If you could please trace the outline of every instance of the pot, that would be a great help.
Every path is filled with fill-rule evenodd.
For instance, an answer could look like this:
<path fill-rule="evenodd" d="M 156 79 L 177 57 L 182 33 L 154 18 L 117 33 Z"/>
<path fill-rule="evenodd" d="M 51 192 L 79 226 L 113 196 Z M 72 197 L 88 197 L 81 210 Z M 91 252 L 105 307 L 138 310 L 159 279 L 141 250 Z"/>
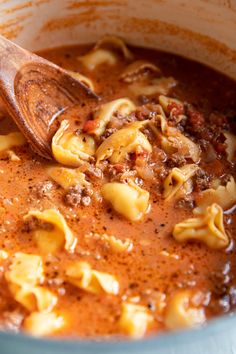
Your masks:
<path fill-rule="evenodd" d="M 20 45 L 33 51 L 65 45 L 80 44 L 94 42 L 104 34 L 111 34 L 121 36 L 129 43 L 159 49 L 177 54 L 199 61 L 224 73 L 232 78 L 236 79 L 236 2 L 232 0 L 139 0 L 135 1 L 131 0 L 36 0 L 32 1 L 24 0 L 5 0 L 0 2 L 0 33 Z M 123 354 L 127 353 L 144 354 L 200 354 L 226 354 L 236 352 L 236 315 L 232 314 L 211 321 L 203 328 L 166 334 L 138 341 L 103 342 L 58 340 L 36 339 L 20 334 L 15 334 L 0 332 L 0 354 L 68 354 L 72 353 L 99 354 Z"/>

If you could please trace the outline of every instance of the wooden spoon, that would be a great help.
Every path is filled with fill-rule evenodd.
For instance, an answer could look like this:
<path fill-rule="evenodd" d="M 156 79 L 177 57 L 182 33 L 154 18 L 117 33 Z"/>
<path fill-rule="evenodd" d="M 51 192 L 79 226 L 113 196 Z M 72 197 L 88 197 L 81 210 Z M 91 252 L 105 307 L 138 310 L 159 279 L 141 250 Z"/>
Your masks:
<path fill-rule="evenodd" d="M 57 115 L 66 108 L 76 103 L 83 104 L 90 100 L 99 98 L 94 92 L 81 82 L 70 76 L 70 74 L 56 65 L 18 46 L 0 35 L 0 94 L 6 106 L 7 110 L 12 117 L 19 128 L 33 148 L 38 154 L 48 159 L 52 158 L 51 145 L 51 139 L 57 129 L 53 123 Z"/>

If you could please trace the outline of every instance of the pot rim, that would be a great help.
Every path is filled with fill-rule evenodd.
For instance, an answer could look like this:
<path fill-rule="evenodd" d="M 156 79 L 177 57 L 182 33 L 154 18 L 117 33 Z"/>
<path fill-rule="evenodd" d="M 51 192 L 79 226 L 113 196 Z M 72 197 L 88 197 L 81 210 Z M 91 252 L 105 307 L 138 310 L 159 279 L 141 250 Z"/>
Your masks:
<path fill-rule="evenodd" d="M 213 336 L 214 334 L 222 332 L 222 328 L 226 332 L 233 330 L 236 323 L 236 313 L 231 313 L 212 320 L 205 325 L 206 326 L 173 332 L 167 332 L 139 340 L 132 340 L 128 339 L 116 340 L 111 339 L 105 341 L 103 337 L 99 337 L 95 340 L 71 339 L 61 339 L 37 338 L 21 333 L 13 333 L 0 331 L 0 343 L 13 341 L 16 346 L 27 348 L 28 347 L 33 348 L 35 347 L 43 353 L 52 350 L 58 353 L 69 353 L 76 352 L 76 350 L 81 350 L 81 354 L 86 352 L 90 353 L 94 352 L 104 354 L 105 352 L 112 353 L 149 353 L 158 350 L 170 348 L 174 348 L 186 345 L 191 341 L 191 344 Z"/>

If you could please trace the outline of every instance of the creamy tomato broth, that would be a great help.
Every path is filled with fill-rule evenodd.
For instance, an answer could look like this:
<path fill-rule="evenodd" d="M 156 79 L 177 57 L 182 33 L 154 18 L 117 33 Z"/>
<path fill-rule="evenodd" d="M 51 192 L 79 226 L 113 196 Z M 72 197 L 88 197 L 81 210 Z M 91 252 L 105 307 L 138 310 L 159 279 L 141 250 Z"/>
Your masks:
<path fill-rule="evenodd" d="M 210 318 L 233 311 L 236 303 L 236 281 L 235 218 L 234 207 L 236 199 L 235 173 L 236 125 L 236 84 L 228 78 L 202 65 L 174 55 L 147 49 L 126 46 L 121 40 L 109 37 L 94 46 L 65 47 L 41 52 L 42 56 L 71 71 L 71 75 L 83 74 L 82 80 L 101 96 L 101 101 L 89 106 L 67 108 L 58 118 L 58 130 L 51 143 L 55 161 L 47 161 L 33 153 L 20 133 L 8 135 L 18 131 L 10 117 L 3 115 L 0 125 L 1 156 L 0 167 L 1 184 L 0 205 L 1 234 L 0 245 L 0 321 L 2 330 L 27 332 L 37 336 L 118 337 L 139 338 L 164 331 L 202 325 Z"/>

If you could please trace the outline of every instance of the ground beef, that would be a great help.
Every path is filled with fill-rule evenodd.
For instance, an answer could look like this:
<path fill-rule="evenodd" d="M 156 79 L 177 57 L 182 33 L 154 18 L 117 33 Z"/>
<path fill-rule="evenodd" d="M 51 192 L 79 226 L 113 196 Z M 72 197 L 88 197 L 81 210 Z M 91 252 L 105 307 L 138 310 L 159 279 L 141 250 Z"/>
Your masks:
<path fill-rule="evenodd" d="M 169 172 L 169 169 L 163 166 L 155 165 L 151 168 L 153 168 L 153 172 L 154 172 L 158 182 L 160 183 L 162 181 L 166 178 Z"/>
<path fill-rule="evenodd" d="M 101 137 L 101 142 L 102 142 L 118 130 L 115 128 L 107 128 Z"/>
<path fill-rule="evenodd" d="M 108 166 L 108 172 L 110 176 L 112 176 L 116 175 L 120 173 L 124 173 L 128 168 L 127 165 L 119 163 L 116 164 Z"/>
<path fill-rule="evenodd" d="M 70 187 L 69 189 L 64 196 L 63 200 L 66 205 L 72 207 L 76 207 L 81 204 L 85 206 L 88 206 L 91 202 L 91 198 L 93 194 L 93 189 L 89 187 L 81 188 L 82 187 L 78 185 L 76 186 Z"/>
<path fill-rule="evenodd" d="M 67 206 L 74 207 L 78 206 L 81 202 L 82 194 L 82 188 L 79 186 L 73 186 L 72 188 L 71 186 L 64 196 L 63 199 L 64 202 Z"/>
<path fill-rule="evenodd" d="M 195 206 L 195 202 L 192 197 L 187 196 L 184 198 L 182 198 L 176 201 L 175 206 L 175 208 L 182 209 L 187 210 L 185 209 L 190 209 L 190 210 L 194 209 L 196 205 Z"/>
<path fill-rule="evenodd" d="M 150 100 L 147 96 L 143 95 L 140 95 L 138 98 L 139 103 L 143 105 L 149 103 L 150 101 Z"/>
<path fill-rule="evenodd" d="M 201 169 L 197 170 L 193 178 L 193 180 L 194 190 L 197 192 L 202 191 L 206 189 L 210 188 L 211 180 L 213 179 L 209 175 L 208 173 Z"/>
<path fill-rule="evenodd" d="M 91 165 L 86 166 L 86 170 L 84 172 L 86 175 L 92 179 L 102 179 L 103 177 L 103 173 L 101 169 L 90 164 Z"/>
<path fill-rule="evenodd" d="M 37 184 L 39 185 L 34 185 L 30 190 L 30 194 L 31 198 L 35 198 L 40 199 L 47 195 L 52 190 L 54 185 L 52 181 L 44 181 L 44 182 Z"/>
<path fill-rule="evenodd" d="M 133 114 L 136 118 L 136 119 L 140 121 L 153 118 L 158 114 L 160 113 L 160 106 L 161 105 L 157 104 L 148 103 L 148 104 L 137 107 L 135 111 Z"/>
<path fill-rule="evenodd" d="M 173 153 L 175 154 L 170 155 L 167 161 L 167 166 L 171 168 L 184 166 L 186 164 L 186 160 L 183 155 L 182 155 L 178 153 Z"/>

